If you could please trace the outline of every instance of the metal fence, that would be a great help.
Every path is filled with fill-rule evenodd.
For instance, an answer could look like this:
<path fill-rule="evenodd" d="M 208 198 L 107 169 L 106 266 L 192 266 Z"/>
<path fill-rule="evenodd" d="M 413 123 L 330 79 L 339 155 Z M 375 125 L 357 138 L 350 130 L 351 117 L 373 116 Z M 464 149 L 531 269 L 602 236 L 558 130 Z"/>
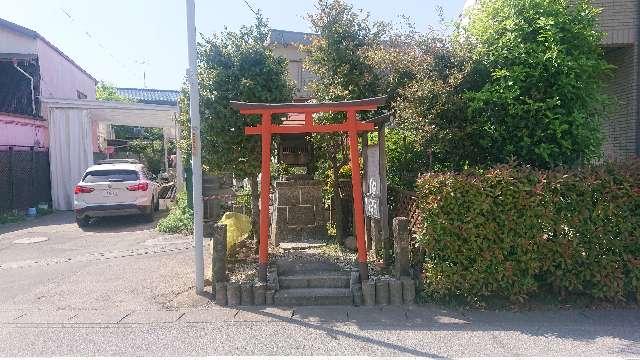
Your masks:
<path fill-rule="evenodd" d="M 0 212 L 16 209 L 24 209 L 35 206 L 41 202 L 51 203 L 51 198 L 50 171 L 49 166 L 49 153 L 44 149 L 39 149 L 32 147 L 18 147 L 10 146 L 0 150 Z"/>

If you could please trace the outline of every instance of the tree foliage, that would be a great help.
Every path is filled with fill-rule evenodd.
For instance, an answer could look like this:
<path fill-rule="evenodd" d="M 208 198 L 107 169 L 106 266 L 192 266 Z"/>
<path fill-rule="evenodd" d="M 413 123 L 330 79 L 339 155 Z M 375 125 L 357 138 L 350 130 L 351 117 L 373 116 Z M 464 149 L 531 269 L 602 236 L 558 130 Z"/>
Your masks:
<path fill-rule="evenodd" d="M 240 178 L 256 176 L 260 168 L 260 136 L 245 136 L 244 127 L 258 124 L 261 120 L 256 116 L 248 117 L 241 115 L 230 106 L 230 101 L 261 102 L 271 103 L 288 102 L 292 99 L 293 87 L 288 78 L 286 59 L 274 55 L 267 43 L 269 27 L 261 15 L 257 15 L 255 24 L 241 27 L 238 32 L 226 31 L 205 39 L 199 45 L 199 60 L 198 73 L 200 84 L 200 107 L 202 123 L 202 153 L 203 163 L 210 171 L 222 173 L 231 173 Z"/>
<path fill-rule="evenodd" d="M 532 0 L 526 1 L 492 0 L 483 2 L 470 14 L 470 21 L 460 35 L 460 40 L 469 44 L 475 62 L 490 76 L 481 90 L 467 92 L 466 97 L 469 102 L 469 128 L 474 129 L 475 143 L 479 144 L 477 152 L 484 155 L 476 160 L 482 164 L 506 162 L 514 158 L 524 163 L 546 168 L 558 165 L 575 165 L 591 161 L 601 154 L 601 124 L 606 100 L 602 90 L 601 81 L 611 67 L 605 62 L 600 44 L 603 34 L 598 30 L 597 21 L 598 11 L 587 1 L 581 0 L 572 6 L 567 0 Z"/>
<path fill-rule="evenodd" d="M 307 54 L 304 66 L 317 77 L 308 85 L 316 101 L 339 101 L 368 98 L 385 94 L 383 79 L 367 57 L 367 52 L 380 44 L 386 30 L 385 23 L 371 21 L 367 13 L 355 11 L 352 6 L 341 0 L 319 0 L 316 5 L 316 12 L 308 15 L 308 19 L 316 36 L 312 38 L 311 45 L 301 47 Z M 336 210 L 336 240 L 342 243 L 342 210 L 337 178 L 344 177 L 344 168 L 348 166 L 349 158 L 348 143 L 344 134 L 315 134 L 310 137 L 314 146 L 315 164 L 317 175 L 326 181 L 332 189 L 332 201 Z M 318 114 L 314 120 L 319 123 L 337 123 L 345 121 L 345 116 L 342 112 L 333 114 Z"/>
<path fill-rule="evenodd" d="M 96 86 L 96 99 L 103 101 L 113 101 L 130 103 L 134 102 L 133 99 L 120 95 L 116 90 L 115 86 L 109 83 L 100 80 Z"/>
<path fill-rule="evenodd" d="M 416 32 L 411 23 L 407 23 L 404 27 L 393 32 L 385 45 L 370 51 L 369 58 L 379 72 L 385 74 L 388 80 L 387 86 L 391 100 L 391 107 L 395 115 L 393 127 L 387 130 L 388 175 L 392 184 L 408 188 L 412 188 L 418 175 L 427 171 L 459 167 L 477 153 L 473 138 L 467 134 L 475 129 L 468 127 L 467 105 L 464 96 L 466 92 L 478 87 L 482 78 L 475 72 L 466 52 L 452 43 L 450 38 L 438 31 L 433 30 L 423 33 Z"/>
<path fill-rule="evenodd" d="M 290 102 L 293 96 L 293 85 L 288 77 L 286 59 L 273 54 L 267 42 L 269 33 L 268 23 L 258 11 L 254 25 L 243 26 L 236 32 L 227 30 L 209 37 L 204 37 L 198 48 L 198 78 L 200 87 L 201 141 L 202 163 L 206 170 L 213 173 L 230 173 L 240 179 L 248 178 L 250 183 L 252 208 L 252 228 L 255 241 L 258 242 L 258 190 L 257 175 L 260 171 L 261 157 L 261 141 L 259 136 L 247 136 L 244 132 L 245 127 L 257 125 L 261 119 L 257 116 L 245 116 L 230 107 L 230 101 L 273 103 Z M 183 89 L 183 95 L 179 102 L 183 111 L 180 117 L 183 131 L 180 145 L 186 156 L 190 154 L 188 103 L 187 93 Z M 273 121 L 277 123 L 279 119 L 274 117 Z"/>
<path fill-rule="evenodd" d="M 385 23 L 371 21 L 368 13 L 355 11 L 352 6 L 340 0 L 319 0 L 316 5 L 316 12 L 308 15 L 308 19 L 316 36 L 312 38 L 311 45 L 301 47 L 307 54 L 304 66 L 317 77 L 308 85 L 316 101 L 341 101 L 374 97 L 385 94 L 382 78 L 368 58 L 367 53 L 371 49 L 379 46 L 386 31 Z M 326 162 L 332 162 L 335 167 L 339 168 L 347 163 L 347 145 L 343 134 L 316 134 L 311 137 L 317 153 L 316 160 L 322 164 L 317 164 L 320 169 L 327 169 Z M 344 114 L 320 114 L 314 121 L 321 123 L 334 123 L 346 121 Z"/>
<path fill-rule="evenodd" d="M 381 94 L 382 79 L 372 64 L 367 61 L 366 53 L 369 49 L 379 46 L 387 29 L 384 23 L 371 21 L 368 13 L 354 10 L 352 6 L 340 0 L 319 0 L 316 6 L 316 13 L 309 14 L 308 18 L 313 30 L 318 36 L 312 38 L 312 43 L 302 49 L 308 53 L 305 63 L 306 68 L 317 77 L 310 85 L 310 89 L 316 99 L 320 101 L 338 101 L 367 98 Z"/>

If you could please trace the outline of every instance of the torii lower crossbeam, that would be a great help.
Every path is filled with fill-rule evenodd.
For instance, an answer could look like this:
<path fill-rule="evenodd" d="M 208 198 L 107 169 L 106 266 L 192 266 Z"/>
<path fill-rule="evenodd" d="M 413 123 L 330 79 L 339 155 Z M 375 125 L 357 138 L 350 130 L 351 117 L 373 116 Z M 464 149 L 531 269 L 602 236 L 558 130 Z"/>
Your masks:
<path fill-rule="evenodd" d="M 358 132 L 374 131 L 374 124 L 357 121 L 357 111 L 374 110 L 386 103 L 386 97 L 341 102 L 319 103 L 304 103 L 270 104 L 235 102 L 231 102 L 231 106 L 242 114 L 261 114 L 261 124 L 255 127 L 246 127 L 244 132 L 248 135 L 261 135 L 261 162 L 260 207 L 260 224 L 258 280 L 266 283 L 268 261 L 269 211 L 271 136 L 275 134 L 333 133 L 347 133 L 349 139 L 350 161 L 352 172 L 352 184 L 354 204 L 354 223 L 361 280 L 368 280 L 367 254 L 364 223 L 364 215 L 362 185 L 358 147 Z M 273 125 L 271 120 L 273 114 L 282 114 L 285 113 L 305 113 L 305 124 L 298 126 Z M 313 124 L 313 114 L 321 112 L 346 112 L 346 122 L 338 124 Z"/>

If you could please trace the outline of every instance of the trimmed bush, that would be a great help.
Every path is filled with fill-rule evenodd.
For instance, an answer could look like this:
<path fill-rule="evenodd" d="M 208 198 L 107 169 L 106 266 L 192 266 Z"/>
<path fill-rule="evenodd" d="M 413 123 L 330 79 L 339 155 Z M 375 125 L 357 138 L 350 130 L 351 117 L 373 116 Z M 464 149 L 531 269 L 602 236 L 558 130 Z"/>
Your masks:
<path fill-rule="evenodd" d="M 610 164 L 573 169 L 538 170 L 528 167 L 501 165 L 485 171 L 469 170 L 459 174 L 451 173 L 429 174 L 418 180 L 419 204 L 422 220 L 418 238 L 427 253 L 424 263 L 426 295 L 432 298 L 464 297 L 468 302 L 490 297 L 504 297 L 520 303 L 532 295 L 552 291 L 560 296 L 575 295 L 610 301 L 630 300 L 640 294 L 640 161 L 623 164 Z"/>

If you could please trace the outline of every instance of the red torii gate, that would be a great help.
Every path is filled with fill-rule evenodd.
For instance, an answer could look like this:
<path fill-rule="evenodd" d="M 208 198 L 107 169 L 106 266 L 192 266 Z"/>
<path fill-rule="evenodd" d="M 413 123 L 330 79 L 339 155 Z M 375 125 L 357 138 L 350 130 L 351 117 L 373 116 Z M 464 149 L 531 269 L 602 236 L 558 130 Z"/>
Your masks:
<path fill-rule="evenodd" d="M 280 104 L 231 102 L 231 106 L 242 114 L 260 114 L 262 119 L 261 124 L 256 127 L 245 127 L 245 135 L 261 135 L 261 182 L 259 256 L 258 279 L 266 283 L 268 260 L 269 208 L 270 175 L 271 135 L 276 134 L 328 133 L 343 132 L 348 133 L 352 174 L 352 184 L 354 204 L 354 223 L 358 254 L 358 258 L 361 280 L 368 280 L 367 254 L 364 223 L 364 216 L 362 186 L 358 147 L 358 132 L 365 132 L 374 130 L 374 124 L 357 121 L 357 111 L 375 110 L 386 103 L 386 96 L 368 99 L 337 102 L 313 103 L 284 103 Z M 271 120 L 272 114 L 281 114 L 284 113 L 304 113 L 306 122 L 301 126 L 292 126 L 274 125 Z M 321 112 L 346 112 L 346 122 L 338 124 L 313 124 L 313 114 Z"/>

